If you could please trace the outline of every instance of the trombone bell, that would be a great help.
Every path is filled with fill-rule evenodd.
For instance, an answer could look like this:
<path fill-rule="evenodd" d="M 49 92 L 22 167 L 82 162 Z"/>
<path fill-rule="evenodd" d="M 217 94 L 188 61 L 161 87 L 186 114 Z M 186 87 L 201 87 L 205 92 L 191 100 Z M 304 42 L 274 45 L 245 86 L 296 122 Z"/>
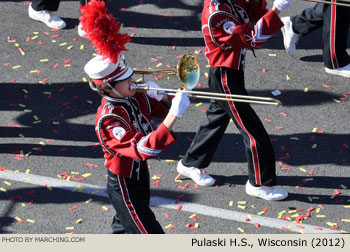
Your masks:
<path fill-rule="evenodd" d="M 177 73 L 181 86 L 185 89 L 193 89 L 198 83 L 200 76 L 200 67 L 196 57 L 192 54 L 187 53 L 180 60 L 177 66 Z"/>

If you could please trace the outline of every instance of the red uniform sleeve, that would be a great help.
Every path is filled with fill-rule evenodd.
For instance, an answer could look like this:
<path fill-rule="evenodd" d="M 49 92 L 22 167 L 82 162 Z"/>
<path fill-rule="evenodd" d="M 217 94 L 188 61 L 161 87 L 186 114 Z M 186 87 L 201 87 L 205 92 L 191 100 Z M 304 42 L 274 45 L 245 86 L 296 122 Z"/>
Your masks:
<path fill-rule="evenodd" d="M 264 42 L 268 39 L 282 27 L 283 23 L 275 12 L 271 10 L 267 12 L 258 20 L 254 27 L 247 23 L 246 22 L 242 24 L 240 22 L 237 18 L 230 13 L 220 9 L 210 14 L 208 22 L 209 28 L 212 40 L 220 47 L 229 49 L 230 47 L 241 48 L 250 48 L 261 47 Z"/>
<path fill-rule="evenodd" d="M 259 7 L 255 0 L 249 0 L 249 3 L 248 1 L 247 6 L 246 11 L 248 15 L 251 22 L 255 23 L 263 16 L 268 12 L 267 6 L 267 2 L 264 0 L 261 1 L 261 7 Z"/>
<path fill-rule="evenodd" d="M 156 156 L 163 150 L 171 144 L 176 140 L 174 134 L 167 129 L 163 123 L 160 124 L 157 129 L 152 132 L 146 136 L 138 132 L 133 128 L 129 122 L 127 122 L 122 118 L 119 120 L 114 118 L 112 119 L 108 119 L 103 122 L 101 126 L 101 134 L 98 138 L 102 138 L 104 145 L 112 152 L 116 155 L 122 155 L 133 159 L 142 160 L 146 160 L 152 158 Z"/>

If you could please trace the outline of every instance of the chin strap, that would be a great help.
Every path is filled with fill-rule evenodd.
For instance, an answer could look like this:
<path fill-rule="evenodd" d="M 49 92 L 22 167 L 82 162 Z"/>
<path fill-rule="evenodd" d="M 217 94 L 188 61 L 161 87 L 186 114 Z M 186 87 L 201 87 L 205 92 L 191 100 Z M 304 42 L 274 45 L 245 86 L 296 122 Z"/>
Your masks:
<path fill-rule="evenodd" d="M 103 84 L 105 84 L 109 87 L 111 88 L 112 92 L 116 95 L 120 97 L 125 98 L 125 96 L 121 95 L 107 80 L 102 81 L 105 83 Z"/>

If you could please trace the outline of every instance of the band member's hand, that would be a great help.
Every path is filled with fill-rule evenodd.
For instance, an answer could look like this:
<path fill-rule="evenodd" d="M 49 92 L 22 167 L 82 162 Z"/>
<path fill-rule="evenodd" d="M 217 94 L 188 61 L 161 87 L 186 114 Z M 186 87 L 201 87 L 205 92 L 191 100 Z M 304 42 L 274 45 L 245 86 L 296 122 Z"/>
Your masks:
<path fill-rule="evenodd" d="M 179 118 L 181 118 L 184 111 L 189 107 L 190 103 L 190 101 L 188 97 L 188 93 L 177 92 L 175 96 L 172 100 L 172 104 L 169 113 L 174 115 Z"/>
<path fill-rule="evenodd" d="M 292 4 L 292 0 L 275 0 L 273 4 L 273 6 L 277 8 L 280 11 L 284 10 L 286 8 Z"/>
<path fill-rule="evenodd" d="M 162 100 L 164 95 L 160 94 L 159 94 L 157 90 L 147 90 L 146 94 L 150 97 L 155 99 L 159 101 L 161 101 Z M 148 86 L 148 87 L 160 89 L 160 86 L 155 83 L 151 81 L 150 81 L 143 83 L 137 85 L 139 86 Z"/>

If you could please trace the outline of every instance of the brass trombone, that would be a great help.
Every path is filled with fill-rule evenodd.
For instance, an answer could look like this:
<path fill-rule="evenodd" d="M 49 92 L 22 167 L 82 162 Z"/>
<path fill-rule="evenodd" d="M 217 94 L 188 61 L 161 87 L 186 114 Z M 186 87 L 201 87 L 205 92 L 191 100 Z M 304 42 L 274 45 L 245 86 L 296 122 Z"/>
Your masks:
<path fill-rule="evenodd" d="M 134 90 L 141 92 L 145 92 L 148 90 L 155 90 L 168 95 L 175 95 L 176 91 L 177 92 L 189 93 L 189 97 L 193 97 L 203 99 L 208 99 L 239 102 L 259 104 L 266 105 L 274 105 L 281 106 L 282 104 L 280 101 L 272 98 L 264 97 L 241 95 L 236 95 L 219 93 L 196 91 L 191 90 L 196 86 L 199 80 L 200 72 L 200 67 L 198 62 L 196 58 L 193 54 L 188 53 L 183 56 L 180 60 L 176 68 L 166 69 L 142 70 L 135 70 L 134 73 L 137 74 L 156 74 L 175 75 L 178 77 L 180 84 L 183 89 L 179 90 L 174 89 L 154 88 L 149 87 L 145 86 L 139 86 L 135 85 Z"/>

